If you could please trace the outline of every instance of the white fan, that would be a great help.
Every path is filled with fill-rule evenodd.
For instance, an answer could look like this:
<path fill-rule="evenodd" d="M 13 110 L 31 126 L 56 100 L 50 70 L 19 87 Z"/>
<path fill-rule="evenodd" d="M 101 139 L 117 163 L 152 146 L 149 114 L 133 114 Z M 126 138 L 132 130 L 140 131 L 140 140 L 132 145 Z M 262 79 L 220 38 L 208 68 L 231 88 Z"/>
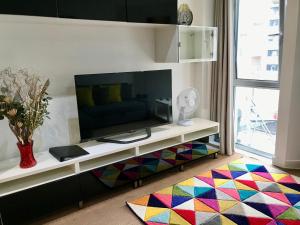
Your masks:
<path fill-rule="evenodd" d="M 178 125 L 185 126 L 191 126 L 193 123 L 191 119 L 187 119 L 187 117 L 191 116 L 197 109 L 199 105 L 199 94 L 196 88 L 188 88 L 180 93 L 177 98 L 177 106 L 179 110 L 179 114 Z"/>

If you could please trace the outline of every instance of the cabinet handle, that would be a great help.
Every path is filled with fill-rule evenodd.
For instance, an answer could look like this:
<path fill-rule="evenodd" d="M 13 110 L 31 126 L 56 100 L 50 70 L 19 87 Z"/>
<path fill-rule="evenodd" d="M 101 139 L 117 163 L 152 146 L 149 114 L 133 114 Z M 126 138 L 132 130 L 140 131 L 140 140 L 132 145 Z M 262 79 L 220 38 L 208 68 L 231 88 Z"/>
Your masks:
<path fill-rule="evenodd" d="M 178 46 L 179 48 L 182 47 L 181 42 L 178 42 Z"/>

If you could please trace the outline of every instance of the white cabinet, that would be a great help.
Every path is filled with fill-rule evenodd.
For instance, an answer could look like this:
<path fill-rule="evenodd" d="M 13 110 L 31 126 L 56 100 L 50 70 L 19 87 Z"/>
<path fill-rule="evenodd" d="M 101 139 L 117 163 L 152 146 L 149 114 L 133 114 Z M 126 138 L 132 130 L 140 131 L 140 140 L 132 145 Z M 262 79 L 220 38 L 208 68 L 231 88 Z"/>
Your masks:
<path fill-rule="evenodd" d="M 149 153 L 195 140 L 215 134 L 219 132 L 219 123 L 194 117 L 192 126 L 185 127 L 174 124 L 163 125 L 152 129 L 152 136 L 148 139 L 141 141 L 124 145 L 109 143 L 100 143 L 96 141 L 81 143 L 80 146 L 90 154 L 64 162 L 60 162 L 47 152 L 37 153 L 36 156 L 38 163 L 36 166 L 25 170 L 18 167 L 19 157 L 0 161 L 0 197 L 5 196 L 34 187 L 59 180 L 95 169 L 131 158 L 140 156 Z M 163 104 L 167 105 L 169 101 L 164 101 Z"/>
<path fill-rule="evenodd" d="M 190 62 L 199 62 L 216 61 L 217 55 L 217 31 L 218 31 L 216 27 L 192 26 L 182 26 L 180 25 L 171 27 L 157 28 L 155 32 L 155 56 L 157 62 L 175 62 L 179 63 Z"/>

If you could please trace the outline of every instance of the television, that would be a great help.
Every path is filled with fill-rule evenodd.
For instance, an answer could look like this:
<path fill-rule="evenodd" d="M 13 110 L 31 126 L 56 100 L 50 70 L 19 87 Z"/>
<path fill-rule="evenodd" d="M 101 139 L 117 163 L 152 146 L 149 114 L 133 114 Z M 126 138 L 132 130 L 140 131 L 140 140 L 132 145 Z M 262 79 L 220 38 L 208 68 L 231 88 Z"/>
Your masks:
<path fill-rule="evenodd" d="M 145 139 L 151 136 L 151 128 L 157 126 L 173 122 L 172 113 L 172 70 L 154 70 L 156 71 L 127 72 L 100 74 L 75 75 L 75 83 L 79 122 L 81 141 L 97 140 L 103 142 L 110 142 L 123 144 L 140 140 Z M 139 139 L 128 141 L 122 141 L 110 138 L 119 134 L 130 133 L 142 130 L 146 130 L 147 136 Z"/>

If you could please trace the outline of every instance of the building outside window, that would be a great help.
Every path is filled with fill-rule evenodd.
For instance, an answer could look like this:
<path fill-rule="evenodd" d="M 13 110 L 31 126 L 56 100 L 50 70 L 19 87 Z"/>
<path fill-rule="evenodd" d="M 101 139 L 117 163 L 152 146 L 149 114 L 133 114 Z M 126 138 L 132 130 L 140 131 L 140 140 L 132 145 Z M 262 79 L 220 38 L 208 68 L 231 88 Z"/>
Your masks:
<path fill-rule="evenodd" d="M 268 64 L 267 67 L 267 71 L 278 71 L 279 67 L 278 64 Z"/>
<path fill-rule="evenodd" d="M 279 98 L 279 77 L 282 36 L 281 36 L 283 8 L 282 0 L 236 0 L 236 29 L 235 33 L 236 37 L 236 72 L 234 76 L 235 104 L 235 143 L 237 148 L 260 155 L 266 156 L 271 158 L 275 151 L 275 143 L 277 127 L 278 104 Z"/>

